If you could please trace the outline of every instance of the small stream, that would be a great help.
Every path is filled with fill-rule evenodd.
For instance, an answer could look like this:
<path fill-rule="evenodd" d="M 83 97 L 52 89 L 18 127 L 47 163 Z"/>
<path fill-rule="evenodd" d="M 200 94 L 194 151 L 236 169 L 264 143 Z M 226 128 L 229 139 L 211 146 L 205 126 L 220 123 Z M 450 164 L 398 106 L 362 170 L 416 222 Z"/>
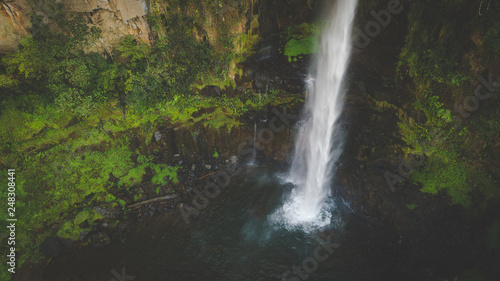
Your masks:
<path fill-rule="evenodd" d="M 209 206 L 200 212 L 199 216 L 187 224 L 179 213 L 170 214 L 160 217 L 142 219 L 128 235 L 126 242 L 114 241 L 104 249 L 81 248 L 65 254 L 53 261 L 45 268 L 43 280 L 59 281 L 132 280 L 156 281 L 165 280 L 328 280 L 383 280 L 398 273 L 397 268 L 389 266 L 392 258 L 397 259 L 397 241 L 381 241 L 375 237 L 365 220 L 353 214 L 345 204 L 337 201 L 338 211 L 332 218 L 332 223 L 327 228 L 308 234 L 298 230 L 292 231 L 270 224 L 268 217 L 280 205 L 294 186 L 280 183 L 280 176 L 283 172 L 279 167 L 267 166 L 247 166 L 241 174 L 232 178 L 230 183 L 219 196 L 211 200 Z M 304 266 L 298 274 L 293 272 L 294 265 Z M 287 276 L 282 275 L 288 270 L 292 273 Z M 114 277 L 117 273 L 122 279 Z M 330 243 L 339 243 L 335 247 Z"/>

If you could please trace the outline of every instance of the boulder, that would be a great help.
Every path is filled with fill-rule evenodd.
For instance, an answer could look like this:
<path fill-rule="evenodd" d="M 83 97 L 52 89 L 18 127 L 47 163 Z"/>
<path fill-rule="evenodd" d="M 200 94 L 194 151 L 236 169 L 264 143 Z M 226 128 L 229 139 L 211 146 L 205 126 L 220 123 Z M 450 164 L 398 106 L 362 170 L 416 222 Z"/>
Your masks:
<path fill-rule="evenodd" d="M 158 142 L 162 139 L 163 135 L 162 134 L 160 131 L 158 131 L 154 133 L 154 137 L 157 142 Z"/>
<path fill-rule="evenodd" d="M 39 248 L 42 253 L 47 257 L 53 258 L 57 258 L 65 249 L 65 247 L 61 240 L 57 237 L 47 237 L 42 243 Z"/>
<path fill-rule="evenodd" d="M 101 232 L 97 232 L 89 236 L 89 241 L 92 247 L 97 248 L 103 248 L 111 243 L 109 236 L 105 233 Z"/>
<path fill-rule="evenodd" d="M 200 92 L 201 95 L 206 96 L 213 97 L 217 97 L 221 96 L 221 89 L 217 86 L 205 86 Z"/>

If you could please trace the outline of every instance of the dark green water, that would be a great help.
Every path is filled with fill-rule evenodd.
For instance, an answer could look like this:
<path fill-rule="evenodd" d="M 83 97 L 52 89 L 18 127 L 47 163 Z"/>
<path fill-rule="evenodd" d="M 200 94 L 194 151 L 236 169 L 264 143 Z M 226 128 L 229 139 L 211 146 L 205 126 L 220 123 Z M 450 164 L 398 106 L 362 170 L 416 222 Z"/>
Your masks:
<path fill-rule="evenodd" d="M 180 215 L 145 219 L 129 233 L 126 242 L 114 241 L 104 249 L 86 248 L 72 251 L 55 260 L 45 269 L 43 280 L 85 281 L 90 280 L 113 280 L 113 269 L 120 275 L 124 272 L 128 277 L 121 280 L 140 280 L 149 281 L 172 280 L 353 280 L 387 280 L 399 272 L 392 260 L 397 251 L 397 240 L 375 238 L 366 222 L 352 214 L 346 206 L 338 202 L 331 227 L 307 234 L 299 230 L 289 230 L 270 224 L 268 217 L 280 204 L 292 187 L 280 184 L 277 170 L 267 166 L 245 168 L 243 173 L 232 178 L 230 183 L 218 197 L 211 199 L 207 208 L 201 211 L 199 216 L 187 224 Z M 292 266 L 301 265 L 300 273 L 293 273 Z M 283 275 L 288 269 L 292 272 L 285 279 Z M 339 245 L 328 247 L 328 240 Z"/>

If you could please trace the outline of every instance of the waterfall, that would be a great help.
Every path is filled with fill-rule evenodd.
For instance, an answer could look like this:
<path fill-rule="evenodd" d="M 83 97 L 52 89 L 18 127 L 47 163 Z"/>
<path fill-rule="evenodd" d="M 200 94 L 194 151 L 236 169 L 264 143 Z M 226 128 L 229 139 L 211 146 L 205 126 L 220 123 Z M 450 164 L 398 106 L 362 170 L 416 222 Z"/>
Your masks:
<path fill-rule="evenodd" d="M 255 118 L 254 121 L 254 131 L 252 149 L 252 153 L 251 158 L 249 162 L 250 167 L 251 166 L 255 165 L 257 152 L 257 118 Z M 260 98 L 260 92 L 259 94 L 259 100 Z"/>
<path fill-rule="evenodd" d="M 282 207 L 270 216 L 271 221 L 277 222 L 290 228 L 301 227 L 306 230 L 320 227 L 330 224 L 334 204 L 330 197 L 331 181 L 333 176 L 334 164 L 338 159 L 342 151 L 342 135 L 337 126 L 338 120 L 342 113 L 344 92 L 342 84 L 348 63 L 352 45 L 351 33 L 357 0 L 338 0 L 329 21 L 323 31 L 320 44 L 307 83 L 307 94 L 304 115 L 296 141 L 293 161 L 290 171 L 286 177 L 286 181 L 293 183 L 295 187 Z"/>

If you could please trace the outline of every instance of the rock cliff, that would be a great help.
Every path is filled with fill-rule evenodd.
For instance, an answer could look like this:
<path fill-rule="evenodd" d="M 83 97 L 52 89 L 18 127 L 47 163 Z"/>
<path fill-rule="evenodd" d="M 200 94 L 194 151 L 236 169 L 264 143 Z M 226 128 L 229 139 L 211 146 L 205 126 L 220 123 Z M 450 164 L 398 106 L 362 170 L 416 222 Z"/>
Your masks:
<path fill-rule="evenodd" d="M 29 18 L 29 14 L 34 13 L 43 17 L 44 23 L 52 23 L 55 15 L 63 13 L 66 15 L 77 14 L 84 14 L 88 21 L 89 25 L 97 27 L 101 29 L 101 37 L 97 43 L 88 49 L 99 52 L 108 51 L 122 40 L 124 36 L 129 34 L 146 42 L 150 42 L 150 30 L 147 23 L 146 17 L 148 13 L 148 6 L 145 0 L 87 0 L 83 1 L 75 0 L 56 0 L 42 1 L 14 0 L 12 1 L 1 1 L 0 12 L 0 53 L 12 52 L 16 49 L 22 36 L 29 35 L 31 26 Z"/>

